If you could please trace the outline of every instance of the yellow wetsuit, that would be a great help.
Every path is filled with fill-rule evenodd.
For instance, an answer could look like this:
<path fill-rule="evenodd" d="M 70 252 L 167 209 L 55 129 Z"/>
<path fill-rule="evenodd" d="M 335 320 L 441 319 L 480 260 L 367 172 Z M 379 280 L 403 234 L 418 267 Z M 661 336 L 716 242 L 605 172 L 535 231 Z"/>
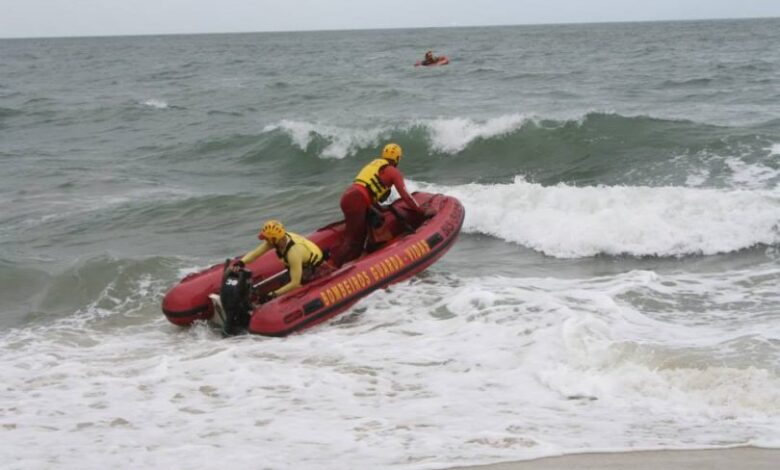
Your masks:
<path fill-rule="evenodd" d="M 274 296 L 279 296 L 297 288 L 302 285 L 304 267 L 312 270 L 322 263 L 323 259 L 323 254 L 320 248 L 314 243 L 304 237 L 288 231 L 285 236 L 287 242 L 283 250 L 285 251 L 280 251 L 277 246 L 264 240 L 256 249 L 246 254 L 241 260 L 245 265 L 250 263 L 268 251 L 274 249 L 279 259 L 289 270 L 290 279 L 289 283 L 274 291 Z"/>

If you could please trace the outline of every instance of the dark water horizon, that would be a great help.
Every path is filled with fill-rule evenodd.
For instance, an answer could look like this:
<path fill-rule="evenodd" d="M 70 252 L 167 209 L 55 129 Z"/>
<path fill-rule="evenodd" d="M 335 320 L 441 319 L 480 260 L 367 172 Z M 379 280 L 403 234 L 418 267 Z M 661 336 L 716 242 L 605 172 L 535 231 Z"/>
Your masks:
<path fill-rule="evenodd" d="M 671 19 L 648 19 L 575 22 L 525 23 L 469 25 L 416 26 L 412 27 L 401 26 L 397 27 L 381 27 L 326 29 L 274 30 L 217 31 L 183 32 L 171 32 L 116 34 L 110 34 L 54 36 L 18 36 L 0 37 L 0 40 L 24 40 L 47 39 L 59 40 L 74 39 L 97 39 L 180 36 L 201 36 L 275 34 L 338 33 L 354 33 L 367 32 L 432 30 L 451 29 L 456 30 L 498 28 L 530 28 L 534 27 L 545 28 L 563 26 L 605 26 L 626 24 L 669 23 L 695 23 L 772 21 L 780 18 L 776 16 L 755 16 L 753 17 L 727 17 Z"/>

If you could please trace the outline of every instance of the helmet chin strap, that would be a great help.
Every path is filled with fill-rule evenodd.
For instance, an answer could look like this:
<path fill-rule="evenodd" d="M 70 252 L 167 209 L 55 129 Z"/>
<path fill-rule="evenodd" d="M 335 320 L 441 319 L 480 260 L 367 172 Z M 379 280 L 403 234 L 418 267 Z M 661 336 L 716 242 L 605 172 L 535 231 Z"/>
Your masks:
<path fill-rule="evenodd" d="M 284 247 L 288 243 L 289 239 L 288 234 L 286 233 L 273 244 L 278 245 L 280 249 Z"/>

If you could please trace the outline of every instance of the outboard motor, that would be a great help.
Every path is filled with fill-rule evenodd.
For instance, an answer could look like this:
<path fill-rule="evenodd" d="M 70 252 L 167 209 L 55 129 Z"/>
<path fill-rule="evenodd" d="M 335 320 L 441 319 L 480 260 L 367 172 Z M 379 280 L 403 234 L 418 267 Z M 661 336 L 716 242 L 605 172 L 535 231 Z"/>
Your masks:
<path fill-rule="evenodd" d="M 252 290 L 252 274 L 250 270 L 243 269 L 231 270 L 226 262 L 225 270 L 218 300 L 213 296 L 215 315 L 215 323 L 221 324 L 223 333 L 228 336 L 236 334 L 248 326 L 251 311 L 253 307 L 250 298 Z"/>

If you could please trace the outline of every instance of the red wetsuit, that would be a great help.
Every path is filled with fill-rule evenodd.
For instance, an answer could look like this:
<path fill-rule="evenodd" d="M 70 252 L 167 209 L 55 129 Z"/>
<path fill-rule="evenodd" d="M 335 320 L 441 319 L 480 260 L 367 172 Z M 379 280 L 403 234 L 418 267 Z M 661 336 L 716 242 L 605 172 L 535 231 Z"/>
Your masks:
<path fill-rule="evenodd" d="M 342 244 L 336 248 L 331 256 L 332 263 L 339 267 L 345 263 L 359 257 L 363 250 L 367 234 L 367 212 L 372 204 L 371 196 L 366 186 L 354 183 L 346 189 L 341 198 L 340 205 L 345 218 L 345 235 Z M 390 164 L 382 168 L 379 173 L 379 178 L 383 185 L 389 188 L 395 187 L 399 195 L 410 207 L 420 209 L 416 202 L 409 194 L 406 189 L 402 172 Z"/>

